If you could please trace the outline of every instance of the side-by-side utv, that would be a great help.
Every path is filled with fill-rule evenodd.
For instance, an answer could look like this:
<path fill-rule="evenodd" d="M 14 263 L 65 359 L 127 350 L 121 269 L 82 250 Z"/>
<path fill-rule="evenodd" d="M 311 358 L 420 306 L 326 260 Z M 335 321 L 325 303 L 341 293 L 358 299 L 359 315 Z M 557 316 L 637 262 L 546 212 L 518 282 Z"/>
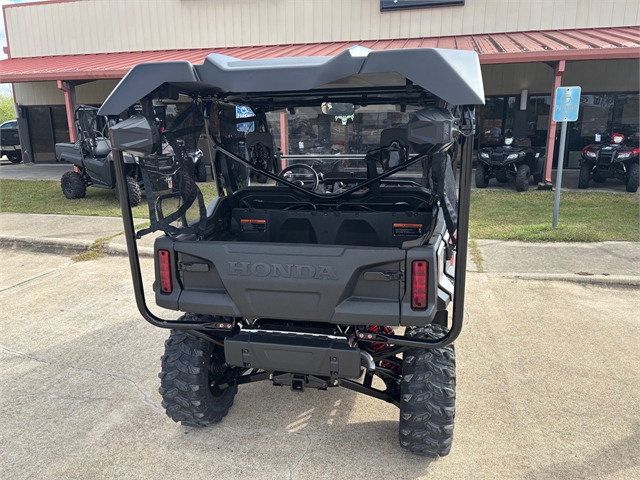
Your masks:
<path fill-rule="evenodd" d="M 85 105 L 78 105 L 74 111 L 75 126 L 78 139 L 76 143 L 56 143 L 55 148 L 56 161 L 65 161 L 74 165 L 74 170 L 63 174 L 61 181 L 61 188 L 64 195 L 69 199 L 85 198 L 87 186 L 93 186 L 99 188 L 114 189 L 116 184 L 112 158 L 110 141 L 97 128 L 97 108 Z M 126 152 L 124 157 L 127 191 L 132 206 L 137 206 L 141 200 L 141 179 L 136 157 Z"/>
<path fill-rule="evenodd" d="M 196 184 L 187 180 L 172 189 L 146 183 L 152 225 L 136 233 L 129 204 L 123 202 L 122 211 L 137 306 L 143 317 L 153 325 L 171 330 L 161 359 L 160 392 L 167 415 L 186 426 L 205 427 L 220 421 L 228 413 L 241 384 L 264 381 L 298 391 L 344 387 L 399 406 L 399 446 L 414 453 L 433 457 L 447 455 L 452 445 L 456 395 L 455 340 L 462 330 L 467 250 L 472 140 L 475 129 L 475 105 L 485 102 L 479 61 L 475 52 L 426 49 L 374 51 L 354 46 L 336 56 L 243 60 L 213 54 L 200 65 L 178 62 L 140 64 L 130 71 L 104 103 L 99 114 L 114 116 L 140 101 L 141 113 L 110 127 L 118 185 L 122 195 L 125 175 L 124 152 L 138 156 L 141 170 L 154 170 L 162 158 L 163 139 L 179 152 L 181 136 L 204 132 L 208 139 L 214 179 L 219 196 L 206 204 Z M 379 143 L 360 155 L 348 152 L 348 162 L 338 162 L 337 156 L 310 154 L 308 161 L 278 157 L 265 113 L 286 110 L 294 115 L 298 108 L 333 117 L 369 106 L 393 113 L 405 123 L 378 130 Z M 165 232 L 155 242 L 155 302 L 159 307 L 184 313 L 178 320 L 161 319 L 149 311 L 145 299 L 136 240 L 153 231 Z M 161 132 L 153 120 L 153 100 L 168 101 L 190 96 L 192 103 L 182 125 Z M 459 191 L 452 170 L 451 153 L 462 145 Z M 269 178 L 269 185 L 252 185 L 249 170 Z M 238 132 L 237 122 L 256 122 L 251 132 Z M 238 105 L 254 114 L 237 120 L 233 113 Z M 176 154 L 176 172 L 187 168 Z M 384 389 L 371 383 L 378 376 Z"/>
<path fill-rule="evenodd" d="M 115 189 L 115 195 L 118 202 L 120 197 L 119 191 L 116 187 L 116 179 L 110 141 L 97 127 L 98 108 L 79 104 L 74 111 L 75 124 L 78 140 L 74 143 L 56 143 L 55 148 L 56 160 L 69 162 L 74 165 L 74 170 L 63 174 L 61 180 L 61 189 L 66 198 L 71 199 L 85 198 L 87 186 L 108 189 Z M 183 134 L 183 139 L 179 140 L 185 173 L 193 177 L 198 182 L 206 182 L 206 172 L 202 153 L 197 147 L 197 139 Z M 123 158 L 125 166 L 125 185 L 132 207 L 141 203 L 144 186 L 143 172 L 139 167 L 138 156 L 125 152 Z M 170 187 L 176 179 L 172 177 L 175 172 L 173 156 L 175 156 L 171 147 L 165 140 L 163 147 L 165 162 L 157 163 L 154 170 L 146 169 L 155 182 L 161 182 Z M 176 121 L 181 124 L 183 116 L 177 116 Z"/>

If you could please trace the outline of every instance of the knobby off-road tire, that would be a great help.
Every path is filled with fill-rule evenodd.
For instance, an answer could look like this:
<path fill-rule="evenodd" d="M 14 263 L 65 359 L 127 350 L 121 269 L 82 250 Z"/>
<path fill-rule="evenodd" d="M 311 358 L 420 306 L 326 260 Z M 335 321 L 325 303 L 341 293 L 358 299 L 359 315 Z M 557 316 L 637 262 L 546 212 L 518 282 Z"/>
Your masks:
<path fill-rule="evenodd" d="M 455 352 L 453 345 L 438 349 L 410 349 L 404 352 L 403 357 L 399 435 L 399 441 L 402 448 L 415 454 L 433 457 L 449 455 L 453 438 L 456 393 Z M 417 338 L 438 339 L 449 331 L 442 326 L 433 324 L 425 327 L 419 327 L 408 330 L 405 335 Z"/>
<path fill-rule="evenodd" d="M 61 188 L 66 198 L 71 199 L 75 199 L 84 198 L 86 195 L 86 184 L 83 175 L 74 171 L 70 171 L 63 174 L 61 180 Z"/>
<path fill-rule="evenodd" d="M 589 182 L 591 174 L 591 165 L 586 162 L 582 162 L 580 169 L 578 183 L 578 189 L 587 189 L 589 185 Z"/>
<path fill-rule="evenodd" d="M 136 179 L 130 176 L 126 176 L 127 184 L 127 188 L 131 207 L 136 207 L 141 203 L 142 197 L 142 193 L 139 185 Z M 116 186 L 115 193 L 116 201 L 120 202 L 119 192 Z"/>
<path fill-rule="evenodd" d="M 523 163 L 518 169 L 516 175 L 516 190 L 519 192 L 527 191 L 529 187 L 529 182 L 531 174 L 529 166 Z"/>
<path fill-rule="evenodd" d="M 8 160 L 12 163 L 16 164 L 21 162 L 22 160 L 22 156 L 21 152 L 15 152 L 17 153 L 12 153 L 7 155 Z"/>
<path fill-rule="evenodd" d="M 194 168 L 194 173 L 195 181 L 200 183 L 208 181 L 207 180 L 207 175 L 205 162 L 201 160 L 196 163 L 196 164 Z"/>
<path fill-rule="evenodd" d="M 626 187 L 627 192 L 631 192 L 633 193 L 637 192 L 639 185 L 640 179 L 639 168 L 639 164 L 631 164 L 629 167 L 627 172 Z"/>
<path fill-rule="evenodd" d="M 478 162 L 475 175 L 475 180 L 476 188 L 487 188 L 489 183 L 490 177 L 488 166 L 482 162 Z"/>
<path fill-rule="evenodd" d="M 161 358 L 162 371 L 158 374 L 162 382 L 159 391 L 163 398 L 162 404 L 169 418 L 186 426 L 197 427 L 204 427 L 220 422 L 232 406 L 237 390 L 237 385 L 221 390 L 211 386 L 211 375 L 219 374 L 225 371 L 224 354 L 223 348 L 179 330 L 172 330 L 169 338 L 165 343 L 165 353 Z"/>

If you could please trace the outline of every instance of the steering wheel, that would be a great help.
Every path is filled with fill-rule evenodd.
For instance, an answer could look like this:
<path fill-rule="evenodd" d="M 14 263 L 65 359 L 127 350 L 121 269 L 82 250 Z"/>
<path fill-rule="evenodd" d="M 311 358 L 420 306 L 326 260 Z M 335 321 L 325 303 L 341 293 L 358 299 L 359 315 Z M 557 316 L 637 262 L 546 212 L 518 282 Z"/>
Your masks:
<path fill-rule="evenodd" d="M 311 166 L 304 164 L 293 164 L 280 171 L 279 176 L 285 179 L 285 174 L 289 173 L 293 178 L 287 180 L 314 191 L 319 187 L 320 181 L 318 173 Z M 311 172 L 308 174 L 297 174 L 292 171 L 296 169 L 302 169 Z M 310 184 L 312 188 L 308 188 Z"/>

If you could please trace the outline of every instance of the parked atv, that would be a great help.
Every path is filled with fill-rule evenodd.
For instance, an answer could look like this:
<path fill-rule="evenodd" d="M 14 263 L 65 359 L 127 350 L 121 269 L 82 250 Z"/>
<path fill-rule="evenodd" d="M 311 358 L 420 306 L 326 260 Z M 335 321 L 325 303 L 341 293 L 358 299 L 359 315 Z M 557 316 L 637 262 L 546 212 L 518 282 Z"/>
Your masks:
<path fill-rule="evenodd" d="M 608 142 L 589 145 L 582 150 L 582 158 L 578 184 L 578 188 L 585 189 L 589 187 L 589 182 L 592 178 L 595 183 L 602 184 L 609 178 L 617 178 L 625 182 L 627 192 L 637 192 L 640 180 L 639 165 L 640 150 L 638 140 L 632 141 L 619 133 L 612 133 Z M 599 140 L 600 135 L 596 135 L 596 141 Z"/>
<path fill-rule="evenodd" d="M 495 178 L 499 183 L 505 183 L 515 180 L 516 190 L 520 192 L 528 190 L 532 174 L 534 184 L 542 182 L 545 155 L 543 148 L 526 146 L 518 146 L 514 144 L 514 137 L 508 133 L 503 140 L 503 145 L 491 148 L 484 148 L 478 151 L 475 179 L 476 188 L 486 188 L 491 178 Z"/>
<path fill-rule="evenodd" d="M 85 198 L 87 186 L 101 188 L 114 189 L 116 185 L 110 141 L 97 130 L 97 108 L 80 104 L 75 110 L 75 122 L 77 137 L 77 143 L 56 143 L 55 148 L 56 161 L 64 160 L 74 165 L 74 171 L 64 173 L 61 180 L 61 187 L 64 195 L 69 199 Z M 128 153 L 124 159 L 126 167 L 126 180 L 128 194 L 132 206 L 137 206 L 141 201 L 142 194 L 140 173 L 136 157 Z M 119 193 L 116 188 L 116 197 L 119 201 Z"/>
<path fill-rule="evenodd" d="M 136 233 L 128 201 L 121 206 L 137 305 L 142 316 L 154 326 L 171 329 L 161 361 L 160 389 L 166 414 L 173 420 L 192 427 L 206 427 L 221 421 L 231 408 L 241 385 L 262 380 L 297 391 L 343 387 L 398 406 L 400 447 L 418 455 L 435 457 L 449 454 L 453 438 L 456 390 L 455 340 L 463 327 L 473 133 L 475 129 L 474 105 L 485 101 L 480 66 L 476 52 L 427 49 L 376 51 L 354 46 L 334 57 L 301 57 L 244 61 L 213 53 L 200 66 L 181 61 L 136 65 L 118 85 L 99 110 L 102 115 L 116 115 L 130 106 L 133 91 L 140 97 L 141 113 L 110 127 L 119 190 L 123 195 L 127 168 L 122 152 L 137 156 L 142 171 L 155 164 L 165 138 L 174 149 L 178 172 L 187 170 L 178 140 L 205 133 L 214 157 L 213 177 L 219 196 L 206 205 L 197 184 L 186 181 L 170 195 L 148 187 L 150 226 Z M 349 162 L 348 171 L 335 168 L 335 156 L 310 154 L 310 162 L 282 166 L 274 160 L 274 148 L 265 113 L 316 107 L 333 118 L 344 113 L 346 106 L 376 105 L 376 111 L 412 111 L 405 125 L 380 131 L 379 145 Z M 157 231 L 165 232 L 155 240 L 155 302 L 161 308 L 185 313 L 177 320 L 164 320 L 151 313 L 146 304 L 137 247 L 139 237 Z M 153 100 L 175 99 L 186 93 L 193 99 L 183 126 L 160 131 L 154 121 Z M 450 157 L 463 142 L 459 196 Z M 254 170 L 275 184 L 268 186 L 250 184 L 248 170 Z M 236 121 L 255 122 L 255 129 L 239 138 Z M 255 113 L 252 117 L 233 118 L 236 105 Z M 404 71 L 412 77 L 398 82 Z M 329 168 L 313 167 L 325 161 Z M 447 308 L 453 302 L 452 320 Z"/>

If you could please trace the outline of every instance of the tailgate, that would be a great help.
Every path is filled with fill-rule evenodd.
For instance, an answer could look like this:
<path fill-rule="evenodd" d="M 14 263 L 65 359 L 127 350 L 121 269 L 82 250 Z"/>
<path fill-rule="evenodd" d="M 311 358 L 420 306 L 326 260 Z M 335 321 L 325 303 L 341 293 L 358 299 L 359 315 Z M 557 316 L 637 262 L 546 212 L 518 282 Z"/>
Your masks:
<path fill-rule="evenodd" d="M 16 129 L 2 129 L 0 132 L 0 143 L 3 149 L 8 149 L 4 147 L 13 146 L 14 148 L 10 148 L 10 150 L 14 150 L 15 146 L 20 145 L 18 130 Z"/>
<path fill-rule="evenodd" d="M 179 310 L 187 312 L 254 318 L 266 318 L 351 324 L 398 325 L 400 301 L 404 287 L 401 272 L 404 268 L 405 251 L 394 248 L 379 248 L 303 245 L 209 242 L 183 242 L 172 242 L 174 262 L 178 262 L 181 290 L 175 298 Z M 156 289 L 157 304 L 162 305 L 162 294 Z"/>

